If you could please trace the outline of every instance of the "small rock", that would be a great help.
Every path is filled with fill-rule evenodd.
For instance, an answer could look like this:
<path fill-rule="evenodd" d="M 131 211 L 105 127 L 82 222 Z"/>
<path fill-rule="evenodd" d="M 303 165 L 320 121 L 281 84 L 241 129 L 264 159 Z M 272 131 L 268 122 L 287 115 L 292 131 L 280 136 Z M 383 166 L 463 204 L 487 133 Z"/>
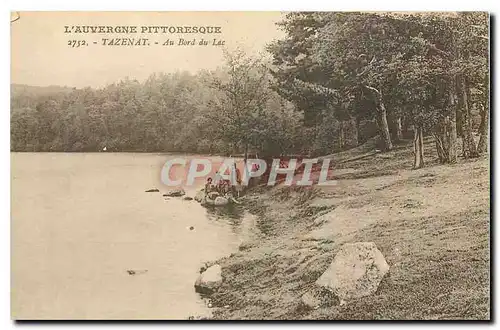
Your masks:
<path fill-rule="evenodd" d="M 201 203 L 205 197 L 204 189 L 203 189 L 199 191 L 198 191 L 194 198 L 194 200 Z"/>
<path fill-rule="evenodd" d="M 190 225 L 189 230 L 194 230 L 194 228 L 195 227 L 191 226 Z"/>
<path fill-rule="evenodd" d="M 312 293 L 311 292 L 307 292 L 301 297 L 301 301 L 304 306 L 309 309 L 314 309 L 318 308 L 321 303 L 321 300 Z"/>
<path fill-rule="evenodd" d="M 331 290 L 342 302 L 370 295 L 375 293 L 382 279 L 390 269 L 384 257 L 373 242 L 358 242 L 360 243 L 347 244 L 343 245 L 326 271 L 320 277 L 316 282 L 317 285 Z"/>
<path fill-rule="evenodd" d="M 149 270 L 127 270 L 127 273 L 132 276 L 134 275 L 138 275 L 146 273 Z"/>
<path fill-rule="evenodd" d="M 407 199 L 405 204 L 401 207 L 406 208 L 418 208 L 422 206 L 422 202 L 421 202 L 417 200 Z"/>
<path fill-rule="evenodd" d="M 239 246 L 239 248 L 238 246 L 239 251 L 243 251 L 251 249 L 253 246 L 254 245 L 249 242 L 242 242 Z"/>
<path fill-rule="evenodd" d="M 196 292 L 204 294 L 211 294 L 219 288 L 222 283 L 222 270 L 220 265 L 216 264 L 206 269 L 203 273 L 202 272 L 196 281 L 194 286 Z"/>
<path fill-rule="evenodd" d="M 185 195 L 185 191 L 182 189 L 176 189 L 169 191 L 163 194 L 164 197 L 181 197 Z"/>
<path fill-rule="evenodd" d="M 379 154 L 378 157 L 381 158 L 385 159 L 394 158 L 395 155 L 393 154 Z"/>
<path fill-rule="evenodd" d="M 184 200 L 189 200 L 187 201 L 193 200 L 193 198 L 188 196 L 187 196 L 182 199 Z"/>
<path fill-rule="evenodd" d="M 208 320 L 210 319 L 206 316 L 190 316 L 189 315 L 188 320 Z"/>
<path fill-rule="evenodd" d="M 146 192 L 159 192 L 159 190 L 155 188 L 154 189 L 150 189 L 145 191 Z"/>

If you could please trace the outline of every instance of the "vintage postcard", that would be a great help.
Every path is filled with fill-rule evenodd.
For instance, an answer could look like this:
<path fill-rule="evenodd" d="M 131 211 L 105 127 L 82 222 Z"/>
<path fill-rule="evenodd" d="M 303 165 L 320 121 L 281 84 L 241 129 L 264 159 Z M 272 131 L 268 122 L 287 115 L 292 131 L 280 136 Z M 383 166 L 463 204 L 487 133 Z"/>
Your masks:
<path fill-rule="evenodd" d="M 30 12 L 11 12 L 11 83 L 10 106 L 11 194 L 11 317 L 15 320 L 490 320 L 490 15 L 485 12 Z"/>

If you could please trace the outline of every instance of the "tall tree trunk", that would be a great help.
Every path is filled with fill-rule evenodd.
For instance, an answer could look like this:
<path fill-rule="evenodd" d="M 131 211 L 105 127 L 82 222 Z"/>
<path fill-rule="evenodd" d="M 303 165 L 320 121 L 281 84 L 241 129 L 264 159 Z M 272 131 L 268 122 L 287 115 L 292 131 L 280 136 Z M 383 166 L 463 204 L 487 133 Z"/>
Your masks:
<path fill-rule="evenodd" d="M 461 98 L 458 97 L 459 89 L 457 86 L 456 91 L 456 95 L 454 92 L 455 98 L 456 96 L 455 103 L 455 110 L 456 126 L 455 128 L 457 132 L 457 137 L 459 136 L 462 142 L 462 149 L 461 147 L 462 153 L 463 153 L 465 149 L 464 146 L 464 140 L 465 142 L 463 127 L 463 121 L 461 107 Z"/>
<path fill-rule="evenodd" d="M 356 115 L 355 122 L 355 126 L 356 142 L 356 146 L 358 146 L 361 142 L 362 144 L 361 132 L 360 128 L 361 124 L 361 120 L 358 115 L 357 117 Z"/>
<path fill-rule="evenodd" d="M 489 120 L 489 107 L 482 104 L 481 107 L 481 122 L 479 130 L 480 132 L 480 141 L 479 139 L 477 150 L 479 154 L 483 154 L 487 152 L 488 150 L 488 142 Z"/>
<path fill-rule="evenodd" d="M 398 116 L 396 120 L 396 138 L 398 141 L 402 141 L 403 139 L 403 135 L 402 120 L 401 116 Z"/>
<path fill-rule="evenodd" d="M 247 162 L 248 156 L 248 150 L 249 146 L 248 142 L 245 141 L 244 146 L 244 164 L 248 163 Z"/>
<path fill-rule="evenodd" d="M 447 127 L 445 118 L 440 118 L 437 123 L 435 127 L 435 130 L 434 135 L 437 153 L 439 160 L 440 164 L 446 163 L 448 158 L 448 150 L 449 152 L 448 146 L 446 142 L 446 137 L 447 133 L 446 129 Z"/>
<path fill-rule="evenodd" d="M 392 141 L 395 143 L 401 142 L 403 138 L 402 133 L 402 121 L 401 116 L 400 116 L 396 114 L 392 113 L 388 116 L 389 126 Z"/>
<path fill-rule="evenodd" d="M 379 90 L 370 86 L 363 86 L 367 89 L 374 95 L 374 100 L 376 107 L 377 122 L 379 126 L 379 132 L 384 144 L 385 151 L 393 150 L 393 146 L 389 130 L 387 118 L 387 111 L 384 104 L 382 94 Z"/>
<path fill-rule="evenodd" d="M 457 104 L 455 90 L 453 87 L 449 93 L 449 114 L 441 118 L 436 128 L 435 138 L 439 158 L 441 163 L 456 163 L 457 159 L 457 135 L 456 112 Z"/>
<path fill-rule="evenodd" d="M 449 119 L 447 124 L 448 126 L 448 132 L 447 141 L 449 149 L 448 154 L 448 163 L 456 163 L 457 161 L 457 144 L 456 113 L 455 109 L 453 109 L 448 117 Z"/>
<path fill-rule="evenodd" d="M 386 152 L 393 149 L 393 145 L 392 143 L 388 125 L 387 118 L 387 112 L 385 106 L 383 102 L 380 102 L 378 106 L 377 105 L 377 110 L 379 117 L 381 135 L 384 142 L 384 146 Z"/>
<path fill-rule="evenodd" d="M 421 163 L 422 168 L 424 165 L 424 144 L 423 139 L 424 141 L 423 130 L 423 129 L 420 125 L 418 132 L 419 130 L 419 142 L 420 146 L 419 148 Z"/>
<path fill-rule="evenodd" d="M 459 96 L 459 104 L 461 112 L 462 121 L 463 141 L 463 154 L 464 158 L 473 158 L 479 156 L 473 136 L 472 128 L 472 122 L 470 104 L 470 91 L 468 81 L 465 76 L 459 76 L 459 87 L 460 91 Z"/>
<path fill-rule="evenodd" d="M 414 163 L 413 168 L 416 169 L 421 168 L 424 166 L 423 147 L 423 130 L 421 126 L 419 125 L 414 125 L 413 129 L 414 133 L 413 143 L 414 155 Z"/>
<path fill-rule="evenodd" d="M 437 152 L 439 159 L 440 163 L 455 163 L 457 159 L 456 146 L 456 127 L 454 115 L 455 111 L 453 110 L 450 115 L 441 118 L 439 122 L 436 126 L 436 130 L 434 134 L 436 145 Z"/>
<path fill-rule="evenodd" d="M 349 138 L 349 147 L 354 147 L 358 146 L 359 142 L 358 135 L 359 137 L 359 132 L 357 119 L 352 117 L 350 118 L 349 125 L 350 128 L 349 133 L 350 131 Z"/>
<path fill-rule="evenodd" d="M 340 120 L 342 121 L 339 121 L 339 129 L 338 146 L 339 150 L 343 150 L 345 145 L 345 132 L 344 121 Z"/>

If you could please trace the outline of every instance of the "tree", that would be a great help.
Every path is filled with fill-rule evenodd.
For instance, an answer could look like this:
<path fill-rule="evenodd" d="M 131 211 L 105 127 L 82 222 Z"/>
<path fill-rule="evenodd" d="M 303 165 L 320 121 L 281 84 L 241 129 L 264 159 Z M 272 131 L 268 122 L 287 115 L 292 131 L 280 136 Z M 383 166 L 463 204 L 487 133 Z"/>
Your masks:
<path fill-rule="evenodd" d="M 43 88 L 13 85 L 11 97 L 11 145 L 13 150 L 28 151 L 97 151 L 106 146 L 109 151 L 165 151 L 221 153 L 255 150 L 268 155 L 298 152 L 317 155 L 334 152 L 354 146 L 379 133 L 383 150 L 390 150 L 412 126 L 414 141 L 414 168 L 424 166 L 424 139 L 433 136 L 439 160 L 443 164 L 457 162 L 459 136 L 462 140 L 462 156 L 475 157 L 487 151 L 489 128 L 488 15 L 484 13 L 342 13 L 295 12 L 287 14 L 279 25 L 286 33 L 284 38 L 269 45 L 267 49 L 272 56 L 272 63 L 247 56 L 241 51 L 226 54 L 226 65 L 213 71 L 162 73 L 152 75 L 144 82 L 126 79 L 101 89 L 76 89 L 54 86 Z M 476 146 L 474 135 L 477 129 L 481 134 Z"/>
<path fill-rule="evenodd" d="M 402 139 L 404 123 L 413 127 L 415 156 L 414 167 L 418 168 L 424 165 L 423 139 L 425 135 L 434 135 L 439 160 L 443 163 L 454 163 L 457 158 L 456 146 L 457 133 L 462 136 L 465 157 L 476 157 L 473 135 L 473 112 L 483 108 L 486 98 L 476 97 L 486 95 L 485 84 L 487 73 L 487 16 L 483 13 L 421 13 L 417 14 L 395 13 L 295 13 L 286 16 L 282 23 L 287 34 L 286 38 L 271 45 L 269 49 L 274 57 L 275 70 L 274 75 L 278 81 L 277 88 L 284 97 L 297 104 L 298 108 L 304 107 L 305 118 L 320 118 L 324 121 L 329 108 L 340 125 L 330 123 L 331 128 L 339 127 L 337 140 L 343 141 L 345 122 L 352 118 L 359 124 L 361 118 L 376 118 L 385 151 L 393 148 L 393 142 Z M 486 125 L 480 125 L 482 136 L 487 137 Z M 479 141 L 483 150 L 486 137 Z M 487 118 L 486 111 L 481 111 L 482 117 Z"/>
<path fill-rule="evenodd" d="M 214 76 L 212 84 L 216 99 L 210 104 L 215 111 L 211 115 L 213 126 L 221 139 L 228 143 L 235 143 L 243 147 L 246 161 L 250 147 L 258 147 L 261 141 L 260 137 L 265 126 L 265 108 L 269 99 L 268 76 L 268 71 L 261 59 L 246 56 L 242 50 L 238 50 L 232 53 L 225 51 L 227 74 L 223 77 Z"/>

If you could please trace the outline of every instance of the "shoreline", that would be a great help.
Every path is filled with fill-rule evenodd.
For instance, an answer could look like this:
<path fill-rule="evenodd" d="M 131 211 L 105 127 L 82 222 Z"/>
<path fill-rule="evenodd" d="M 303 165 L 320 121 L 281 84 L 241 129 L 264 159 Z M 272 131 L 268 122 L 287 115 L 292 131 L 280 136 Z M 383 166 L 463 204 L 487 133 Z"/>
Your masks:
<path fill-rule="evenodd" d="M 281 186 L 257 188 L 244 197 L 244 208 L 257 217 L 256 225 L 260 233 L 257 237 L 242 243 L 237 251 L 212 263 L 222 266 L 222 284 L 216 292 L 208 296 L 212 305 L 212 320 L 263 319 L 448 319 L 458 318 L 489 319 L 489 249 L 487 241 L 489 226 L 488 158 L 462 162 L 452 166 L 433 164 L 419 170 L 406 169 L 398 160 L 407 160 L 408 147 L 392 152 L 354 161 L 337 176 L 338 184 L 333 187 L 289 187 Z M 341 305 L 333 294 L 316 286 L 315 282 L 328 267 L 342 245 L 356 242 L 374 242 L 383 254 L 391 268 L 375 294 Z M 307 292 L 314 292 L 323 298 L 320 308 L 310 308 L 303 298 Z M 469 292 L 466 299 L 462 293 Z M 464 183 L 469 188 L 464 191 Z"/>

